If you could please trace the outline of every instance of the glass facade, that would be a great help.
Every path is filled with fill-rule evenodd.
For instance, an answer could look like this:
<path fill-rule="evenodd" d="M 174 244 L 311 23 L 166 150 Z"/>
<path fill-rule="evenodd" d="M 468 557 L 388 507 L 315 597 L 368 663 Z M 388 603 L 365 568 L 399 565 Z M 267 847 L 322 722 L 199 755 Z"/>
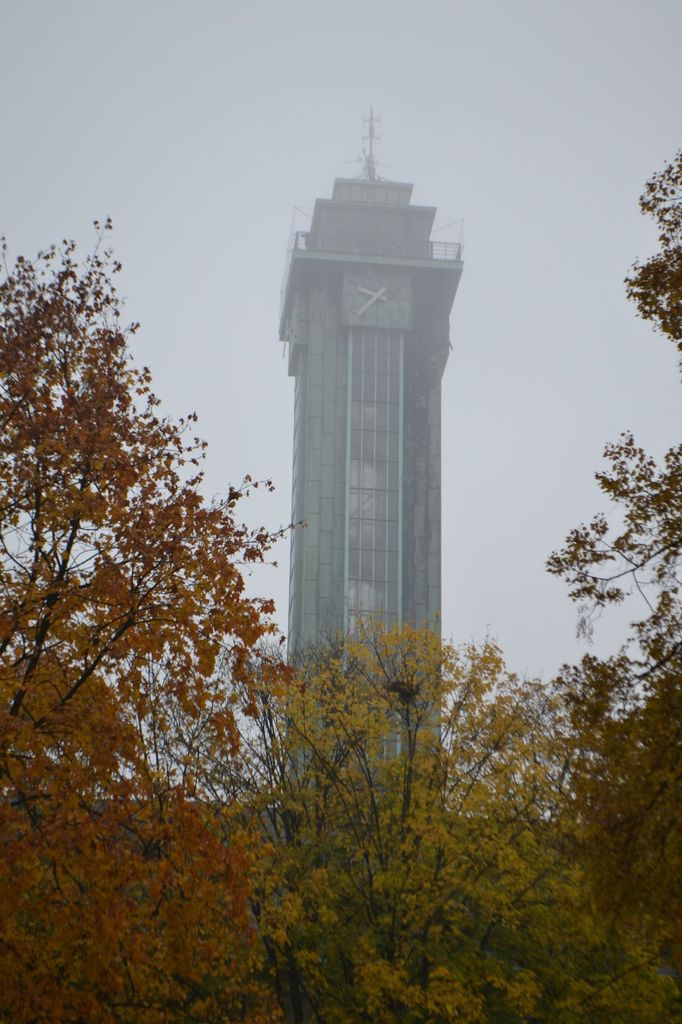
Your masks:
<path fill-rule="evenodd" d="M 348 330 L 347 451 L 344 589 L 345 599 L 345 628 L 352 630 L 357 617 L 373 616 L 382 619 L 388 625 L 402 619 L 402 523 L 403 337 L 401 332 L 367 328 Z"/>

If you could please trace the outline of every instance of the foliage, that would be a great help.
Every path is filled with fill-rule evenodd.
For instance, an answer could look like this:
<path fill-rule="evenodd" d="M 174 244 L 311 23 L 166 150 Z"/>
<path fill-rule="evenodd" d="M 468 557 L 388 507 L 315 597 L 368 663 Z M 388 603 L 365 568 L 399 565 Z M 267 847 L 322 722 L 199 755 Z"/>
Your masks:
<path fill-rule="evenodd" d="M 673 1017 L 674 986 L 657 978 L 651 951 L 641 947 L 630 952 L 615 940 L 603 923 L 580 907 L 578 869 L 564 866 L 563 848 L 573 827 L 561 818 L 570 749 L 557 706 L 538 683 L 522 682 L 506 671 L 494 644 L 457 652 L 429 633 L 397 628 L 388 633 L 369 627 L 362 638 L 316 654 L 299 671 L 298 683 L 283 690 L 261 689 L 257 721 L 246 723 L 238 760 L 214 765 L 215 786 L 249 806 L 262 829 L 265 847 L 253 909 L 284 1008 L 296 1023 L 308 1014 L 326 1024 L 458 1021 L 464 1024 L 573 1024 L 577 1022 L 656 1022 Z"/>
<path fill-rule="evenodd" d="M 603 515 L 570 532 L 564 548 L 549 559 L 549 570 L 569 582 L 571 597 L 581 605 L 581 629 L 590 632 L 594 616 L 609 606 L 639 600 L 641 611 L 619 653 L 603 660 L 588 654 L 577 667 L 563 669 L 561 683 L 569 701 L 581 748 L 576 787 L 576 810 L 582 820 L 582 846 L 595 896 L 602 906 L 625 913 L 638 928 L 658 937 L 666 954 L 682 967 L 682 839 L 679 826 L 682 814 L 682 602 L 680 571 L 682 556 L 682 444 L 671 448 L 659 465 L 638 446 L 631 434 L 626 434 L 605 449 L 607 468 L 596 475 L 599 485 L 614 506 L 619 527 L 611 528 Z M 629 280 L 629 291 L 642 315 L 651 319 L 678 344 L 682 343 L 680 284 L 682 269 L 682 157 L 680 153 L 675 162 L 651 180 L 641 201 L 644 210 L 655 214 L 661 230 L 661 251 Z"/>
<path fill-rule="evenodd" d="M 225 500 L 206 505 L 200 493 L 203 442 L 189 437 L 194 416 L 177 424 L 160 417 L 147 370 L 133 368 L 127 344 L 136 327 L 124 328 L 111 276 L 119 266 L 98 249 L 80 266 L 71 243 L 28 261 L 20 258 L 0 284 L 0 651 L 0 832 L 4 869 L 0 877 L 1 1017 L 15 1021 L 210 1021 L 271 1019 L 253 975 L 259 960 L 247 914 L 246 877 L 251 857 L 248 839 L 230 822 L 229 809 L 218 819 L 198 797 L 185 764 L 160 753 L 171 706 L 180 710 L 186 724 L 201 723 L 205 744 L 231 753 L 239 744 L 231 701 L 253 706 L 247 685 L 254 646 L 268 630 L 269 603 L 246 598 L 240 563 L 262 559 L 271 540 L 262 530 L 252 534 L 234 521 L 239 489 Z M 215 670 L 218 658 L 229 661 L 233 690 L 226 694 Z"/>
<path fill-rule="evenodd" d="M 636 304 L 642 318 L 653 322 L 658 329 L 677 344 L 678 351 L 682 354 L 682 150 L 669 165 L 648 182 L 640 201 L 642 211 L 656 220 L 659 232 L 660 252 L 642 264 L 634 263 L 631 276 L 625 279 L 627 294 Z"/>

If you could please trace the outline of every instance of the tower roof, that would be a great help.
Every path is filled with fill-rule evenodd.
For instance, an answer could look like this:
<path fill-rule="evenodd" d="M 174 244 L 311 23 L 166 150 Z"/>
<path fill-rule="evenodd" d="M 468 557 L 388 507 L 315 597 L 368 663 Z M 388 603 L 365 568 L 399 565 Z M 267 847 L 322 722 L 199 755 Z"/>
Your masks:
<path fill-rule="evenodd" d="M 335 178 L 332 196 L 333 201 L 373 203 L 404 206 L 409 205 L 414 185 L 408 183 L 380 180 L 373 180 L 353 178 Z"/>

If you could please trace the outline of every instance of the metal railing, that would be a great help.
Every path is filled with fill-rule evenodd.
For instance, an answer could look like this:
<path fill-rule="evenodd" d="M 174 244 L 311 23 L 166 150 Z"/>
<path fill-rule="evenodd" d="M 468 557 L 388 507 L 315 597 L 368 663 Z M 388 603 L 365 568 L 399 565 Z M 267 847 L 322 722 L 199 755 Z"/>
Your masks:
<path fill-rule="evenodd" d="M 311 245 L 309 232 L 296 231 L 293 238 L 293 250 L 321 251 L 345 255 L 365 255 L 453 261 L 458 261 L 461 257 L 461 244 L 441 241 L 428 241 L 423 243 L 406 241 L 386 242 L 382 240 L 360 238 L 356 235 L 350 236 L 336 235 Z"/>

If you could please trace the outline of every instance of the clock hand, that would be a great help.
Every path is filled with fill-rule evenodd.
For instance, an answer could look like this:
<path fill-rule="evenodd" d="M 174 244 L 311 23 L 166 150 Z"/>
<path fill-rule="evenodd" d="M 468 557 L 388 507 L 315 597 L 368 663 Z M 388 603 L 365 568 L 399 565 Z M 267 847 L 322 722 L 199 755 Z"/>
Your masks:
<path fill-rule="evenodd" d="M 365 311 L 370 308 L 372 304 L 378 300 L 387 301 L 386 294 L 386 288 L 385 286 L 375 293 L 370 293 L 371 297 L 367 301 L 358 311 L 358 316 L 362 316 Z"/>

